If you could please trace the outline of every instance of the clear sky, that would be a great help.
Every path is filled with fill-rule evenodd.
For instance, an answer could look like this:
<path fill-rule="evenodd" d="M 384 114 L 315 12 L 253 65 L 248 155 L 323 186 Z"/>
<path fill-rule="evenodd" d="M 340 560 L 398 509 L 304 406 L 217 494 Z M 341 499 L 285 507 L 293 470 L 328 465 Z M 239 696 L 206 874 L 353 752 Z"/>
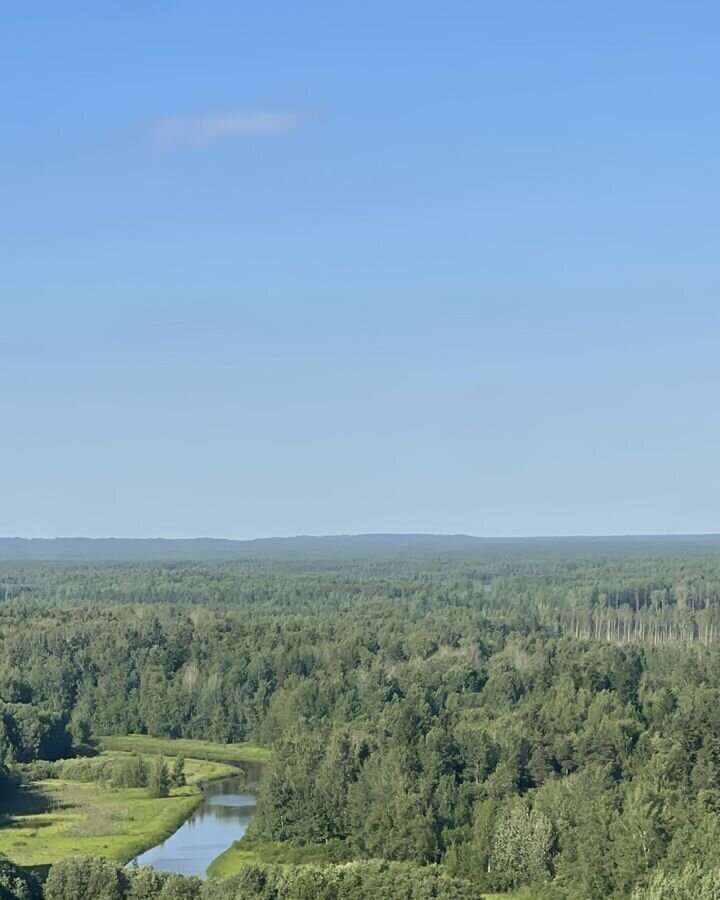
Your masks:
<path fill-rule="evenodd" d="M 374 531 L 464 532 L 485 535 L 720 531 L 720 6 L 715 2 L 534 2 L 220 2 L 212 0 L 5 3 L 0 21 L 0 535 L 253 536 Z"/>

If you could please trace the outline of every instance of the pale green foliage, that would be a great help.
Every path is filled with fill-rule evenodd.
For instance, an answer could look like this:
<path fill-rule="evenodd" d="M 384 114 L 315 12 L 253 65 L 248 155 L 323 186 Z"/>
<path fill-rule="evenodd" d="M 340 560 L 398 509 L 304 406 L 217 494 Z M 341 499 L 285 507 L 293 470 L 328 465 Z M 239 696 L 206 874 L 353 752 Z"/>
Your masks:
<path fill-rule="evenodd" d="M 78 857 L 64 860 L 54 865 L 51 869 L 44 891 L 44 900 L 125 900 L 126 878 L 122 870 L 116 865 L 100 858 L 88 857 Z"/>
<path fill-rule="evenodd" d="M 632 900 L 720 900 L 720 869 L 714 869 L 704 872 L 698 866 L 692 865 L 684 869 L 681 873 L 669 874 L 658 872 L 652 878 L 647 887 L 638 888 L 633 892 Z"/>
<path fill-rule="evenodd" d="M 167 876 L 149 867 L 143 867 L 130 872 L 129 887 L 125 900 L 154 900 L 159 895 Z"/>
<path fill-rule="evenodd" d="M 498 819 L 494 837 L 490 865 L 499 886 L 513 888 L 529 884 L 547 877 L 550 873 L 551 852 L 553 840 L 553 827 L 549 818 L 539 811 L 532 809 L 523 801 L 518 799 L 512 802 L 508 809 Z"/>
<path fill-rule="evenodd" d="M 199 895 L 201 887 L 201 883 L 199 879 L 192 877 L 183 876 L 178 874 L 170 874 L 166 878 L 161 891 L 156 896 L 156 900 L 195 900 Z"/>

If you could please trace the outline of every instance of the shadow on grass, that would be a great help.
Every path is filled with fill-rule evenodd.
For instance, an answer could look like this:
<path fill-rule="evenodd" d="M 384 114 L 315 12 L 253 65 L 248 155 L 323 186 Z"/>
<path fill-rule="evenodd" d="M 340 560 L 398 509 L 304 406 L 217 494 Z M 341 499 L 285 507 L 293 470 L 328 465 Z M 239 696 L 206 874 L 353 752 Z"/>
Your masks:
<path fill-rule="evenodd" d="M 93 758 L 99 756 L 101 752 L 94 742 L 91 744 L 81 744 L 74 747 L 74 754 L 75 758 Z"/>
<path fill-rule="evenodd" d="M 57 798 L 46 792 L 39 786 L 31 784 L 14 789 L 0 804 L 0 827 L 25 827 L 26 823 L 15 823 L 13 818 L 40 815 L 59 811 L 68 808 L 69 804 L 59 802 Z M 38 827 L 50 823 L 36 823 Z"/>
<path fill-rule="evenodd" d="M 51 867 L 50 864 L 43 864 L 41 865 L 28 866 L 20 867 L 27 873 L 38 880 L 42 884 L 46 881 Z"/>

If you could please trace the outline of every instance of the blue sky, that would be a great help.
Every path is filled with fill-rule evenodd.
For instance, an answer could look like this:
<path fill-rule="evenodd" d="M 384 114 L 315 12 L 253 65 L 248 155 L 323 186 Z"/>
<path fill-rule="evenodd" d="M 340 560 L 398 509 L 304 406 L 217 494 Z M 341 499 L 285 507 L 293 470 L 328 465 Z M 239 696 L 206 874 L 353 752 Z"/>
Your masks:
<path fill-rule="evenodd" d="M 0 22 L 0 376 L 0 535 L 251 536 L 376 531 L 464 532 L 485 535 L 720 531 L 719 307 L 720 269 L 720 8 L 713 2 L 635 2 L 268 3 L 97 1 L 5 5 Z"/>

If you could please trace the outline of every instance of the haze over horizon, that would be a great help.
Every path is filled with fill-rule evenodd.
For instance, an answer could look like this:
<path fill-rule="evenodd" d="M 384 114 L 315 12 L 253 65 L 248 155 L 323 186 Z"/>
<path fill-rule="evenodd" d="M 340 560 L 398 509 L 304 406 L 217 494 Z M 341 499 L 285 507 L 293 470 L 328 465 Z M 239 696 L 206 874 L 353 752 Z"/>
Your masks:
<path fill-rule="evenodd" d="M 720 260 L 718 242 L 720 124 L 712 111 L 720 72 L 720 8 L 714 3 L 607 3 L 593 9 L 565 4 L 391 4 L 241 7 L 227 1 L 75 5 L 67 9 L 44 0 L 6 9 L 0 39 L 4 140 L 0 150 L 2 323 L 0 327 L 0 535 L 276 535 L 386 532 L 523 536 L 715 533 L 720 530 L 720 418 L 717 413 Z"/>
<path fill-rule="evenodd" d="M 587 540 L 607 540 L 710 538 L 720 537 L 720 532 L 707 532 L 625 533 L 605 534 L 592 532 L 571 534 L 521 534 L 475 535 L 467 533 L 435 532 L 394 532 L 370 531 L 366 532 L 340 532 L 329 534 L 302 532 L 294 534 L 255 535 L 248 537 L 203 534 L 172 537 L 161 535 L 132 535 L 112 534 L 90 535 L 0 535 L 0 541 L 47 542 L 57 541 L 120 542 L 219 542 L 246 544 L 266 542 L 286 542 L 312 540 L 401 539 L 418 539 L 465 540 L 481 542 L 506 541 Z"/>
<path fill-rule="evenodd" d="M 91 563 L 132 562 L 240 562 L 254 563 L 273 560 L 300 561 L 306 569 L 321 561 L 358 562 L 364 559 L 421 559 L 431 565 L 452 560 L 478 561 L 499 558 L 520 560 L 528 554 L 540 557 L 594 557 L 596 561 L 607 557 L 626 558 L 635 554 L 655 558 L 679 555 L 689 559 L 720 553 L 720 535 L 671 535 L 484 537 L 464 535 L 400 534 L 362 534 L 358 535 L 305 535 L 237 540 L 218 538 L 94 538 L 78 537 L 56 538 L 16 538 L 0 537 L 0 561 L 27 563 L 34 561 Z"/>

